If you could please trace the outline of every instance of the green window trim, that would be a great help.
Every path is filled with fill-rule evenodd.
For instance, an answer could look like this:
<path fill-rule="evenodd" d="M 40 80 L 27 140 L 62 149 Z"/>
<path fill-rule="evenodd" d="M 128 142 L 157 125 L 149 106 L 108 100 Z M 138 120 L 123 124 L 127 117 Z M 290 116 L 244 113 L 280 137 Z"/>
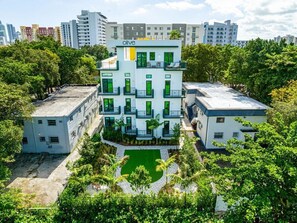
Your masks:
<path fill-rule="evenodd" d="M 114 99 L 110 98 L 105 98 L 103 99 L 104 111 L 114 111 Z"/>
<path fill-rule="evenodd" d="M 171 81 L 170 80 L 166 80 L 165 83 L 165 95 L 170 95 L 170 92 L 171 88 L 170 90 L 171 86 Z"/>
<path fill-rule="evenodd" d="M 131 113 L 131 98 L 126 98 L 125 101 L 126 107 L 126 111 L 130 111 Z"/>
<path fill-rule="evenodd" d="M 131 79 L 129 78 L 125 78 L 125 91 L 126 93 L 130 93 L 131 91 Z"/>
<path fill-rule="evenodd" d="M 146 101 L 146 115 L 151 115 L 152 111 L 152 102 L 150 101 Z"/>
<path fill-rule="evenodd" d="M 150 61 L 155 61 L 155 52 L 151 52 L 150 51 L 149 56 Z"/>
<path fill-rule="evenodd" d="M 164 52 L 164 62 L 167 63 L 172 63 L 173 62 L 174 54 L 173 52 Z"/>
<path fill-rule="evenodd" d="M 102 79 L 102 87 L 103 93 L 113 93 L 113 79 L 109 79 L 105 78 L 106 79 Z"/>
<path fill-rule="evenodd" d="M 152 95 L 152 81 L 151 80 L 147 80 L 146 83 L 146 95 Z"/>
<path fill-rule="evenodd" d="M 145 52 L 137 52 L 137 67 L 147 67 L 147 53 Z"/>
<path fill-rule="evenodd" d="M 165 115 L 169 115 L 170 107 L 170 101 L 164 101 L 164 113 Z"/>

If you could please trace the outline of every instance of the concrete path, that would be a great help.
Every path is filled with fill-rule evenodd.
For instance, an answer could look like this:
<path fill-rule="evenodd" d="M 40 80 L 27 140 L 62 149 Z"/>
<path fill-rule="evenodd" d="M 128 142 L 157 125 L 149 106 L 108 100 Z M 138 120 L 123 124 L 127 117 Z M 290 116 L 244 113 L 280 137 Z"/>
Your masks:
<path fill-rule="evenodd" d="M 161 159 L 166 160 L 169 158 L 168 151 L 168 149 L 176 149 L 176 145 L 166 146 L 157 146 L 159 145 L 151 146 L 125 146 L 112 142 L 102 139 L 102 142 L 116 147 L 117 149 L 116 155 L 118 159 L 122 158 L 124 155 L 125 150 L 146 150 L 155 149 L 153 150 L 159 149 L 161 154 Z M 151 184 L 151 187 L 144 193 L 147 194 L 154 193 L 158 193 L 163 186 L 165 185 L 166 181 L 165 171 L 162 177 L 157 181 Z M 138 194 L 141 192 L 137 192 L 133 191 L 131 187 L 129 182 L 122 182 L 118 184 L 121 188 L 122 188 L 124 193 L 134 194 Z M 168 169 L 168 174 L 172 174 L 176 173 L 178 169 L 178 165 L 174 162 Z M 118 168 L 116 172 L 116 177 L 120 176 L 121 174 L 121 168 Z M 168 180 L 170 180 L 169 177 Z"/>
<path fill-rule="evenodd" d="M 12 177 L 13 181 L 8 185 L 8 188 L 16 188 L 21 189 L 23 193 L 32 194 L 36 194 L 32 201 L 33 203 L 41 205 L 49 205 L 55 202 L 60 194 L 64 189 L 68 181 L 68 179 L 71 173 L 66 166 L 68 162 L 73 162 L 80 158 L 78 151 L 82 144 L 81 141 L 68 156 L 61 155 L 62 158 L 56 158 L 60 160 L 53 162 L 49 158 L 47 162 L 35 162 L 27 171 L 30 174 L 23 174 L 24 177 L 18 177 L 15 170 Z M 101 116 L 97 116 L 94 121 L 88 129 L 87 134 L 92 135 L 98 127 L 101 121 L 102 121 Z M 25 168 L 22 163 L 15 163 L 21 166 L 17 167 L 19 171 L 26 171 Z M 34 156 L 31 154 L 26 154 L 26 156 Z M 48 157 L 52 157 L 52 155 L 48 155 Z M 52 168 L 55 164 L 56 166 Z"/>

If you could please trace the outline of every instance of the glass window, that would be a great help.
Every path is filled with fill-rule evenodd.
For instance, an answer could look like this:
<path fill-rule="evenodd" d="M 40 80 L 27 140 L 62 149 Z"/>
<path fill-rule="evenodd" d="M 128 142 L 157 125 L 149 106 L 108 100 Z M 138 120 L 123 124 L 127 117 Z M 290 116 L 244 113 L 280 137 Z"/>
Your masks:
<path fill-rule="evenodd" d="M 131 79 L 129 78 L 125 78 L 125 91 L 126 93 L 130 93 L 131 91 Z"/>
<path fill-rule="evenodd" d="M 115 122 L 115 121 L 114 117 L 105 117 L 105 127 L 113 127 L 113 126 Z"/>
<path fill-rule="evenodd" d="M 126 117 L 126 130 L 131 130 L 132 126 L 132 122 L 131 117 Z"/>
<path fill-rule="evenodd" d="M 102 85 L 103 93 L 113 93 L 113 80 L 111 79 L 102 79 Z"/>
<path fill-rule="evenodd" d="M 215 139 L 219 139 L 223 138 L 223 132 L 216 132 L 215 131 L 214 136 Z"/>
<path fill-rule="evenodd" d="M 224 123 L 225 119 L 224 117 L 217 117 L 216 122 L 217 123 Z"/>
<path fill-rule="evenodd" d="M 145 52 L 137 52 L 137 67 L 147 67 L 147 53 Z"/>
<path fill-rule="evenodd" d="M 38 124 L 42 124 L 43 123 L 42 120 L 38 120 Z"/>
<path fill-rule="evenodd" d="M 104 111 L 107 112 L 109 111 L 112 112 L 114 111 L 114 102 L 113 98 L 104 98 L 103 101 L 104 107 Z"/>
<path fill-rule="evenodd" d="M 152 105 L 151 101 L 146 101 L 146 115 L 151 115 Z"/>
<path fill-rule="evenodd" d="M 164 62 L 167 63 L 172 63 L 173 61 L 173 52 L 165 52 L 164 55 Z"/>
<path fill-rule="evenodd" d="M 233 136 L 234 138 L 238 138 L 239 134 L 239 132 L 233 132 Z"/>
<path fill-rule="evenodd" d="M 164 121 L 164 133 L 167 134 L 168 134 L 170 129 L 169 122 L 170 121 Z"/>
<path fill-rule="evenodd" d="M 150 80 L 146 81 L 146 95 L 152 95 L 152 82 L 153 81 Z"/>
<path fill-rule="evenodd" d="M 55 136 L 56 137 L 49 137 L 49 139 L 50 143 L 57 144 L 59 143 L 59 137 Z"/>
<path fill-rule="evenodd" d="M 169 115 L 170 107 L 170 101 L 164 101 L 164 115 Z"/>
<path fill-rule="evenodd" d="M 28 144 L 28 140 L 27 137 L 23 137 L 22 142 L 22 144 Z"/>
<path fill-rule="evenodd" d="M 47 120 L 48 124 L 48 126 L 56 126 L 56 120 Z"/>
<path fill-rule="evenodd" d="M 40 142 L 45 142 L 45 138 L 46 137 L 42 136 L 40 138 L 39 136 Z"/>
<path fill-rule="evenodd" d="M 126 104 L 126 108 L 125 106 L 126 111 L 131 112 L 131 98 L 127 98 L 125 100 Z"/>
<path fill-rule="evenodd" d="M 170 95 L 170 80 L 166 80 L 165 83 L 165 95 Z"/>

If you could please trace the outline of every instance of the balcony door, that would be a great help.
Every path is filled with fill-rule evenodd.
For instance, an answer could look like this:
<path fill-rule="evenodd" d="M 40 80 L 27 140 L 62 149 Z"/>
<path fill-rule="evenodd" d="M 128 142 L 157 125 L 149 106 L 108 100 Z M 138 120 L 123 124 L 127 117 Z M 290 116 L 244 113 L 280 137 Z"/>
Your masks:
<path fill-rule="evenodd" d="M 151 101 L 146 101 L 146 115 L 149 116 L 152 114 L 152 105 Z"/>
<path fill-rule="evenodd" d="M 131 93 L 131 79 L 130 78 L 126 78 L 125 81 L 125 92 L 127 93 Z"/>
<path fill-rule="evenodd" d="M 167 134 L 168 134 L 170 129 L 169 122 L 170 121 L 164 121 L 164 133 Z"/>
<path fill-rule="evenodd" d="M 127 98 L 125 99 L 126 105 L 126 111 L 131 112 L 131 98 Z"/>
<path fill-rule="evenodd" d="M 170 95 L 171 85 L 170 87 L 171 83 L 170 80 L 166 80 L 165 83 L 165 95 Z"/>
<path fill-rule="evenodd" d="M 104 100 L 103 98 L 104 110 L 106 112 L 113 112 L 114 110 L 114 100 L 111 98 L 105 98 Z"/>
<path fill-rule="evenodd" d="M 173 61 L 173 54 L 174 56 L 173 52 L 165 52 L 164 55 L 164 62 L 169 64 L 170 63 L 174 62 Z"/>
<path fill-rule="evenodd" d="M 128 131 L 132 129 L 132 121 L 131 117 L 126 117 L 126 130 Z"/>
<path fill-rule="evenodd" d="M 147 53 L 145 52 L 137 52 L 137 67 L 147 67 Z"/>
<path fill-rule="evenodd" d="M 102 79 L 102 85 L 103 93 L 113 93 L 113 80 L 111 79 Z"/>
<path fill-rule="evenodd" d="M 169 115 L 170 109 L 170 101 L 164 101 L 164 113 L 165 115 Z"/>
<path fill-rule="evenodd" d="M 151 80 L 147 80 L 146 83 L 146 95 L 148 96 L 152 95 L 152 81 Z"/>

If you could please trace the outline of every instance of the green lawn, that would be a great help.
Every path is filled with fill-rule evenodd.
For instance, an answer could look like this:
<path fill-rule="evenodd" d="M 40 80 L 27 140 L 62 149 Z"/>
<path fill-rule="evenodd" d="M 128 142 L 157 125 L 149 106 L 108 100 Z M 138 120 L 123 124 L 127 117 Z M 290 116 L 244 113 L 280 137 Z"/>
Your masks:
<path fill-rule="evenodd" d="M 125 150 L 125 151 L 124 155 L 128 155 L 129 159 L 126 164 L 122 167 L 121 172 L 121 174 L 131 174 L 135 169 L 137 167 L 141 165 L 144 165 L 147 170 L 149 171 L 152 178 L 152 182 L 154 182 L 161 178 L 163 174 L 163 172 L 157 172 L 156 170 L 156 166 L 157 164 L 155 160 L 161 158 L 160 151 L 161 150 Z"/>

